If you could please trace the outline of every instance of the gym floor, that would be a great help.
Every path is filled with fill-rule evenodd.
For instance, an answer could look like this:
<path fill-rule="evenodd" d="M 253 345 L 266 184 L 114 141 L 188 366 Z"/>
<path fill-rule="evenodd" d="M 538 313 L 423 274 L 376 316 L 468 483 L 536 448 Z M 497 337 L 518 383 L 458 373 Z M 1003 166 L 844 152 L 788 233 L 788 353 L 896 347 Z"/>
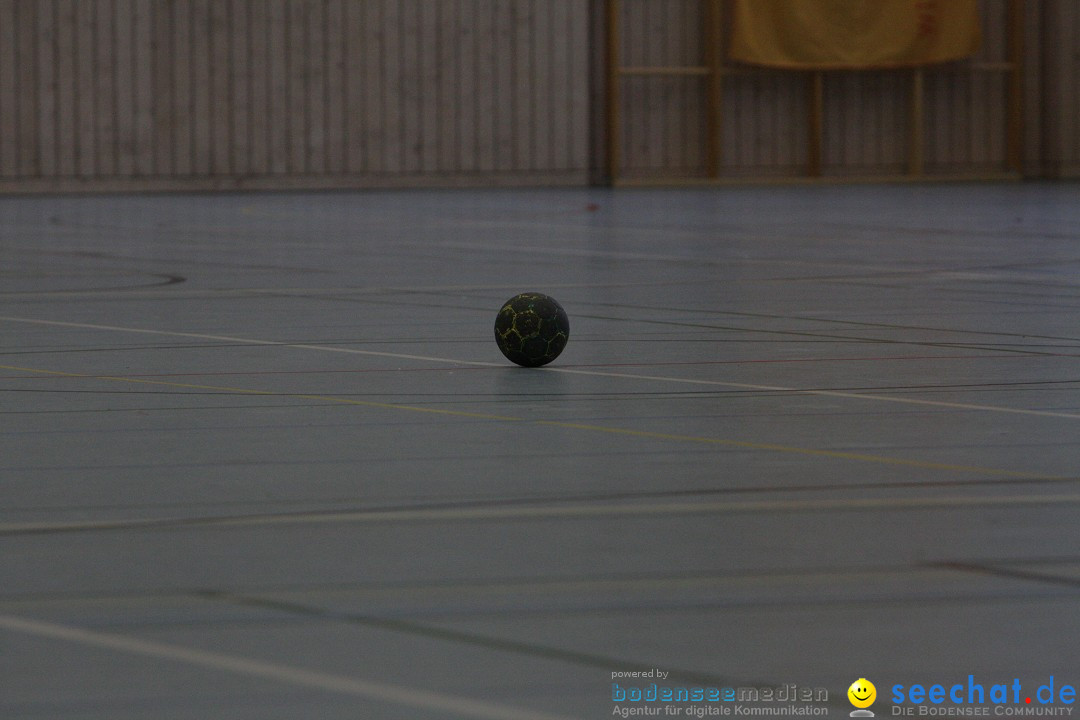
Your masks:
<path fill-rule="evenodd" d="M 896 703 L 894 686 L 1021 684 L 1024 693 L 1080 685 L 1080 187 L 1063 183 L 662 189 L 473 190 L 179 195 L 30 196 L 0 198 L 0 717 L 120 720 L 271 719 L 602 718 L 663 703 L 619 703 L 618 693 L 632 687 L 814 688 L 817 714 L 848 715 L 847 686 L 860 677 L 876 683 L 878 717 L 917 707 L 914 697 Z M 545 369 L 516 368 L 499 355 L 491 329 L 501 302 L 522 290 L 552 294 L 569 313 L 572 337 L 563 355 Z M 690 717 L 685 701 L 664 710 Z"/>

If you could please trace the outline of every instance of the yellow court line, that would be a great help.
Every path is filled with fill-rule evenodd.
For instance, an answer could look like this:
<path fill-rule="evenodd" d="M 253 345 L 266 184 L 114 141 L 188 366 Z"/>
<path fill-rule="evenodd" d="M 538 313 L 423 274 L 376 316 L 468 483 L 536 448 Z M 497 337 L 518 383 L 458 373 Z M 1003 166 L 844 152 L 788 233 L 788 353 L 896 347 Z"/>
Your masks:
<path fill-rule="evenodd" d="M 562 421 L 529 419 L 520 417 L 354 399 L 330 395 L 279 392 L 266 390 L 107 375 L 97 375 L 14 366 L 0 365 L 0 369 L 48 376 L 108 381 L 269 397 L 283 397 L 365 407 L 405 411 L 464 418 L 522 423 L 652 439 L 740 448 L 917 468 L 950 472 L 1030 479 L 1054 479 L 1050 476 L 987 467 L 942 463 L 870 454 L 690 435 L 676 434 Z"/>
<path fill-rule="evenodd" d="M 522 418 L 484 413 L 479 413 L 364 400 L 339 396 L 284 392 L 247 388 L 189 383 L 120 376 L 97 375 L 12 366 L 0 365 L 0 370 L 7 370 L 68 378 L 100 380 L 197 390 L 208 390 L 228 394 L 241 394 L 255 396 L 284 397 L 384 409 L 406 410 L 415 412 L 504 421 L 522 421 Z"/>
<path fill-rule="evenodd" d="M 568 422 L 536 420 L 535 424 L 550 425 L 646 438 L 710 444 L 766 451 L 771 451 L 876 463 L 964 473 L 988 474 L 997 476 L 1036 479 L 1031 473 L 1027 473 L 977 466 L 941 463 L 878 455 L 767 443 L 654 432 Z"/>
<path fill-rule="evenodd" d="M 446 522 L 466 521 L 530 520 L 617 517 L 639 517 L 795 513 L 892 511 L 1008 507 L 1056 506 L 1080 504 L 1080 494 L 1056 494 L 1052 495 L 1032 495 L 852 498 L 813 500 L 708 501 L 637 504 L 618 503 L 518 507 L 373 510 L 291 514 L 209 519 L 202 524 L 220 526 L 281 525 L 320 523 Z"/>

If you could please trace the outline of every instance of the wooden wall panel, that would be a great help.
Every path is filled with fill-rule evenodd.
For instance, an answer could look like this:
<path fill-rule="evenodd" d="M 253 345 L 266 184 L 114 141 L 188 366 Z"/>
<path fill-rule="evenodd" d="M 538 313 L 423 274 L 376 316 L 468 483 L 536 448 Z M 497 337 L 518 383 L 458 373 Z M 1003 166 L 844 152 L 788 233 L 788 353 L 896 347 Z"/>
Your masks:
<path fill-rule="evenodd" d="M 17 8 L 14 0 L 0 0 L 0 126 L 4 131 L 0 133 L 0 177 L 12 177 L 18 174 L 19 107 L 17 99 L 20 95 L 17 54 Z"/>
<path fill-rule="evenodd" d="M 0 0 L 0 191 L 111 188 L 339 187 L 568 182 L 602 179 L 606 163 L 605 0 Z M 971 70 L 967 63 L 926 70 L 921 165 L 929 175 L 997 172 L 1007 162 L 1008 77 L 999 67 L 1006 59 L 1007 0 L 980 0 L 986 41 Z M 1028 0 L 1025 7 L 1024 168 L 1029 175 L 1080 176 L 1080 4 L 1072 0 Z M 721 177 L 802 177 L 809 166 L 808 75 L 728 67 L 722 78 L 718 157 Z M 908 169 L 913 126 L 910 110 L 910 72 L 825 73 L 820 171 L 825 176 L 896 175 Z M 621 165 L 626 177 L 705 177 L 709 172 L 708 79 L 694 76 L 626 76 L 620 81 Z M 620 50 L 624 66 L 697 66 L 708 60 L 702 34 L 708 0 L 620 0 Z"/>
<path fill-rule="evenodd" d="M 910 78 L 903 72 L 855 73 L 829 73 L 825 75 L 823 153 L 822 172 L 829 175 L 890 173 L 897 174 L 906 171 L 910 125 L 907 103 L 910 87 Z"/>
<path fill-rule="evenodd" d="M 984 42 L 978 54 L 969 61 L 927 68 L 922 79 L 921 143 L 911 94 L 915 81 L 911 70 L 822 73 L 823 105 L 820 169 L 823 176 L 897 176 L 918 168 L 928 176 L 1005 174 L 1013 165 L 1010 154 L 1009 56 L 1010 0 L 980 0 Z M 1080 4 L 1072 0 L 1030 0 L 1023 6 L 1024 78 L 1024 111 L 1018 149 L 1025 174 L 1040 175 L 1050 163 L 1062 174 L 1075 174 L 1080 162 L 1080 54 Z M 804 177 L 809 170 L 811 73 L 776 71 L 726 64 L 722 76 L 719 177 Z M 705 175 L 704 81 L 628 71 L 619 79 L 621 140 L 617 155 L 621 179 L 696 178 Z M 706 66 L 707 57 L 702 45 L 704 0 L 618 0 L 620 66 Z M 1044 125 L 1054 130 L 1048 142 Z"/>
<path fill-rule="evenodd" d="M 1041 101 L 1043 111 L 1040 121 L 1043 138 L 1040 153 L 1051 177 L 1065 176 L 1080 177 L 1080 53 L 1076 52 L 1080 44 L 1080 5 L 1073 0 L 1049 0 L 1041 8 L 1044 29 L 1042 63 L 1044 86 Z"/>
<path fill-rule="evenodd" d="M 0 0 L 0 190 L 134 187 L 319 187 L 474 183 L 585 182 L 589 166 L 589 4 L 580 0 Z"/>
<path fill-rule="evenodd" d="M 656 76 L 629 76 L 622 80 L 620 116 L 626 119 L 620 166 L 629 174 L 647 174 L 672 171 L 697 176 L 704 172 L 705 83 L 701 76 Z M 667 0 L 660 2 L 645 0 L 624 0 L 622 25 L 620 35 L 620 53 L 623 65 L 637 67 L 670 67 L 691 66 L 700 63 L 704 50 L 701 28 L 704 20 L 701 0 Z"/>

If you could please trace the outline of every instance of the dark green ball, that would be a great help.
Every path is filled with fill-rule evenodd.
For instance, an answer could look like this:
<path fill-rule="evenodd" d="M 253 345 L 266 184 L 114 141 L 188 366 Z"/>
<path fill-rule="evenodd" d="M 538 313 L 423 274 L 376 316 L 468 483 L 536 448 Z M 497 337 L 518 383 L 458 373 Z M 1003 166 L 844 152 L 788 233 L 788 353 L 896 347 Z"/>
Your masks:
<path fill-rule="evenodd" d="M 562 352 L 569 338 L 569 321 L 566 312 L 552 297 L 539 293 L 530 292 L 517 295 L 503 305 L 496 318 L 494 330 L 497 344 L 503 355 L 516 364 L 526 367 L 538 367 L 551 362 Z"/>

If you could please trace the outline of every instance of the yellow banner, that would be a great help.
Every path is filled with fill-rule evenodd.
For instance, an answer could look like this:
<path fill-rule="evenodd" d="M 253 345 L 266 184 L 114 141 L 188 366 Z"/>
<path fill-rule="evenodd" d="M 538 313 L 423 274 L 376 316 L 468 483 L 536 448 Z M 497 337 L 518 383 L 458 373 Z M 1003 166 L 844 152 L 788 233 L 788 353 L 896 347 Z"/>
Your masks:
<path fill-rule="evenodd" d="M 730 57 L 734 61 L 791 69 L 843 69 L 903 67 L 951 61 L 969 56 L 977 51 L 981 38 L 977 0 L 733 0 L 733 29 Z"/>

